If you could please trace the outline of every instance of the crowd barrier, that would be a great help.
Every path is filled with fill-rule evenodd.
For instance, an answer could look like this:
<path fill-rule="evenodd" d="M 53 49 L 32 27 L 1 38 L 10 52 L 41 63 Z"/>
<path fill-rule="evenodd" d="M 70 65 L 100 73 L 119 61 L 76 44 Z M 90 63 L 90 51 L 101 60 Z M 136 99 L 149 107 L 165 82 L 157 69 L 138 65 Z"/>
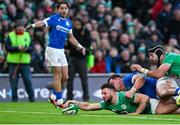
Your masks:
<path fill-rule="evenodd" d="M 32 74 L 32 81 L 34 89 L 35 100 L 38 101 L 47 101 L 48 98 L 51 92 L 45 87 L 52 82 L 52 74 Z M 90 101 L 94 102 L 97 101 L 101 101 L 101 93 L 100 89 L 101 85 L 105 83 L 109 77 L 111 75 L 109 74 L 88 74 L 88 81 Z M 6 102 L 11 101 L 11 91 L 10 87 L 9 78 L 8 74 L 0 74 L 0 102 Z M 82 97 L 83 95 L 81 83 L 80 79 L 78 75 L 76 75 L 74 81 L 74 89 L 73 93 L 74 95 L 74 99 L 77 100 L 82 101 Z M 21 77 L 20 76 L 18 87 L 18 93 L 19 101 L 28 101 L 28 96 L 25 90 L 23 82 Z M 66 86 L 63 90 L 63 98 L 66 98 L 66 92 L 67 94 Z M 180 84 L 180 79 L 178 79 L 178 83 Z M 126 74 L 121 74 L 119 75 L 123 76 Z"/>

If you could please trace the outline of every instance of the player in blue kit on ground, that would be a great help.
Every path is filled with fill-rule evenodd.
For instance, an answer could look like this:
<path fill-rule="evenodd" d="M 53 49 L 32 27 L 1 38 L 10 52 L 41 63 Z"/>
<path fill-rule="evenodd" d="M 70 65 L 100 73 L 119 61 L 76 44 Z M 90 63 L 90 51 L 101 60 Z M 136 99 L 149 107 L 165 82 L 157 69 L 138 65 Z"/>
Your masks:
<path fill-rule="evenodd" d="M 55 90 L 54 91 L 50 96 L 49 98 L 50 102 L 56 106 L 57 108 L 61 107 L 63 103 L 62 94 L 61 89 L 62 91 L 62 86 L 68 78 L 68 66 L 66 57 L 64 53 L 64 46 L 67 40 L 67 38 L 69 38 L 69 42 L 73 45 L 77 47 L 77 50 L 81 51 L 84 55 L 85 53 L 85 48 L 81 45 L 79 43 L 75 38 L 73 35 L 72 30 L 72 23 L 69 18 L 67 18 L 69 11 L 69 6 L 67 2 L 59 2 L 57 7 L 58 13 L 55 14 L 41 21 L 38 21 L 34 23 L 29 25 L 25 28 L 26 30 L 30 28 L 37 28 L 42 27 L 44 26 L 49 27 L 49 42 L 45 52 L 45 56 L 47 63 L 47 65 L 51 67 L 53 71 L 53 78 L 54 76 L 53 86 Z"/>
<path fill-rule="evenodd" d="M 122 78 L 118 75 L 117 74 L 113 75 L 108 79 L 108 83 L 109 83 L 113 84 L 117 92 L 118 91 L 127 91 L 126 96 L 130 98 L 131 97 L 132 97 L 134 93 L 138 91 L 140 93 L 147 95 L 151 98 L 153 98 L 157 99 L 156 90 L 156 84 L 157 80 L 156 78 L 148 77 L 144 77 L 144 75 L 137 72 L 133 72 L 135 73 L 130 73 L 126 75 Z M 146 83 L 147 84 L 142 84 L 142 83 Z"/>
<path fill-rule="evenodd" d="M 137 92 L 147 95 L 150 97 L 152 102 L 151 103 L 156 107 L 156 113 L 159 114 L 163 114 L 178 113 L 180 112 L 177 107 L 177 106 L 173 101 L 169 101 L 159 100 L 157 96 L 156 86 L 157 82 L 157 79 L 152 77 L 148 77 L 137 72 L 133 73 L 131 73 L 126 75 L 122 78 L 118 75 L 113 75 L 108 79 L 108 83 L 112 84 L 115 87 L 116 91 L 127 91 L 126 93 L 126 97 L 128 98 L 132 98 L 133 95 Z"/>

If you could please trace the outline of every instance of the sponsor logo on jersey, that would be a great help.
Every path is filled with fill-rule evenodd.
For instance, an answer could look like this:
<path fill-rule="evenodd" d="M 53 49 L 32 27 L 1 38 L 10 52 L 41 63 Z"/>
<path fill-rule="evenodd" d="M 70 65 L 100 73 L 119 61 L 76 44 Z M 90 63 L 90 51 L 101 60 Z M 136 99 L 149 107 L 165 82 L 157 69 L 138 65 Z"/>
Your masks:
<path fill-rule="evenodd" d="M 69 29 L 65 27 L 58 25 L 56 26 L 56 30 L 61 31 L 67 33 L 69 32 Z"/>

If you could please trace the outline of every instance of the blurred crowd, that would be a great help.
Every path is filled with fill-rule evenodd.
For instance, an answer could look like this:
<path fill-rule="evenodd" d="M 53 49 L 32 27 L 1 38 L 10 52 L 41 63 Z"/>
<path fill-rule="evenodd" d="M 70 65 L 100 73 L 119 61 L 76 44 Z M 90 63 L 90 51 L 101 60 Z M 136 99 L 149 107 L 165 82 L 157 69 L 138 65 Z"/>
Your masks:
<path fill-rule="evenodd" d="M 73 21 L 78 18 L 79 23 L 84 27 L 81 29 L 87 32 L 84 37 L 90 37 L 90 45 L 87 49 L 87 64 L 88 72 L 93 73 L 127 73 L 132 71 L 130 67 L 133 62 L 141 65 L 144 67 L 153 69 L 155 67 L 150 64 L 146 53 L 149 46 L 156 44 L 163 45 L 166 51 L 180 53 L 180 0 L 66 0 L 70 4 L 71 10 L 70 8 L 69 18 Z M 17 20 L 23 20 L 26 25 L 36 22 L 38 20 L 42 20 L 56 12 L 56 3 L 62 0 L 0 0 L 0 69 L 0 73 L 7 73 L 6 52 L 4 45 L 6 41 L 8 33 L 14 29 L 14 26 Z M 31 69 L 31 73 L 46 73 L 50 71 L 46 67 L 44 56 L 44 52 L 48 41 L 48 29 L 42 28 L 37 28 L 32 30 L 29 30 L 33 44 L 34 50 L 32 54 Z M 78 27 L 78 23 L 74 26 Z M 67 58 L 68 56 L 68 50 L 67 52 Z"/>

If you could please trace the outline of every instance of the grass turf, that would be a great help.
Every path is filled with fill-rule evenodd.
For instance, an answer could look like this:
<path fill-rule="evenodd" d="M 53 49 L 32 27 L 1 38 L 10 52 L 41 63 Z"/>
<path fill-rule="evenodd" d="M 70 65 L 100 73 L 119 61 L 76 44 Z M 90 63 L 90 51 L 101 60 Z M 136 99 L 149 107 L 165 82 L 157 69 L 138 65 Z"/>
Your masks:
<path fill-rule="evenodd" d="M 1 101 L 0 106 L 0 124 L 180 124 L 180 115 L 138 115 L 134 116 L 130 115 L 118 115 L 112 112 L 108 111 L 83 111 L 79 110 L 78 114 L 74 116 L 70 116 L 64 115 L 62 114 L 60 109 L 57 109 L 53 107 L 50 103 L 46 102 L 37 102 L 33 103 L 25 102 L 12 103 L 10 102 L 6 103 Z"/>

